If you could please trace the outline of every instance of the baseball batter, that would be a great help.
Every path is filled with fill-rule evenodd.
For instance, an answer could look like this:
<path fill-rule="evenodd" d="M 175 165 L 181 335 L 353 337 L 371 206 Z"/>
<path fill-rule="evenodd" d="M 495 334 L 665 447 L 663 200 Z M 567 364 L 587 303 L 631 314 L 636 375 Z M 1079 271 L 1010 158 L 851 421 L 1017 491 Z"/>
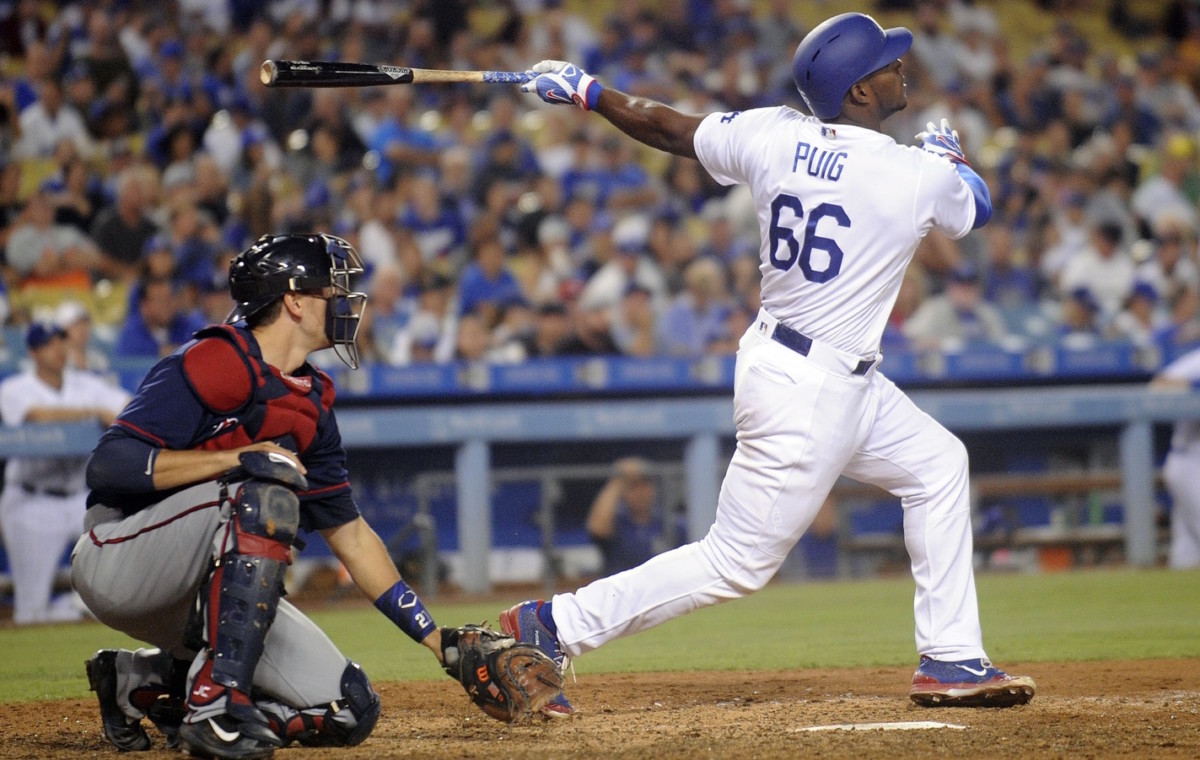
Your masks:
<path fill-rule="evenodd" d="M 905 79 L 901 59 L 913 41 L 907 28 L 882 29 L 869 15 L 850 13 L 833 17 L 812 30 L 799 44 L 793 60 L 794 80 L 812 116 L 784 107 L 694 116 L 604 87 L 573 64 L 543 60 L 524 89 L 551 103 L 570 103 L 598 112 L 626 134 L 652 147 L 696 160 L 720 183 L 749 185 L 761 232 L 762 310 L 741 340 L 736 362 L 734 396 L 737 446 L 720 491 L 715 523 L 703 539 L 551 600 L 523 602 L 501 614 L 502 627 L 561 661 L 705 606 L 748 595 L 768 583 L 818 511 L 840 474 L 879 486 L 901 498 L 905 539 L 915 583 L 915 637 L 920 659 L 909 694 L 919 705 L 1020 705 L 1034 697 L 1033 679 L 1010 676 L 990 664 L 982 642 L 973 574 L 967 452 L 961 442 L 921 410 L 879 371 L 881 335 L 907 266 L 920 240 L 933 229 L 957 239 L 986 223 L 991 213 L 989 191 L 964 158 L 956 134 L 944 123 L 919 136 L 920 147 L 900 146 L 880 131 L 882 119 L 906 107 Z"/>
<path fill-rule="evenodd" d="M 1171 446 L 1164 463 L 1163 474 L 1166 487 L 1172 498 L 1171 523 L 1171 535 L 1168 553 L 1168 566 L 1174 569 L 1186 569 L 1200 567 L 1200 492 L 1197 488 L 1197 478 L 1200 471 L 1200 422 L 1193 420 L 1179 420 L 1172 431 Z M 1162 369 L 1152 382 L 1152 387 L 1170 389 L 1200 388 L 1200 348 L 1183 355 Z"/>
<path fill-rule="evenodd" d="M 89 509 L 72 561 L 72 579 L 87 606 L 102 622 L 156 648 L 135 651 L 101 650 L 87 664 L 89 680 L 99 699 L 105 734 L 120 750 L 147 750 L 151 742 L 140 721 L 145 716 L 193 756 L 262 759 L 290 742 L 326 746 L 356 745 L 370 734 L 380 713 L 380 700 L 365 674 L 308 618 L 281 597 L 285 571 L 301 530 L 319 532 L 358 585 L 399 628 L 442 658 L 440 632 L 418 596 L 402 581 L 381 540 L 359 514 L 347 480 L 346 459 L 332 405 L 336 394 L 330 377 L 307 362 L 309 353 L 332 346 L 352 369 L 358 365 L 355 341 L 366 295 L 352 290 L 350 278 L 363 270 L 358 254 L 345 240 L 327 235 L 266 235 L 234 259 L 228 281 L 237 306 L 225 325 L 210 327 L 151 369 L 129 405 L 102 437 L 88 463 Z"/>
<path fill-rule="evenodd" d="M 63 553 L 76 541 L 82 529 L 87 494 L 84 479 L 87 457 L 13 458 L 6 463 L 4 492 L 0 499 L 0 519 L 14 587 L 14 623 L 21 624 L 78 619 L 82 614 L 75 604 L 51 604 L 53 585 Z M 75 422 L 89 421 L 108 426 L 127 403 L 130 394 L 92 374 L 67 367 L 68 348 L 65 331 L 52 323 L 34 322 L 26 330 L 26 346 L 33 366 L 0 382 L 0 415 L 5 425 L 16 426 L 28 423 Z"/>

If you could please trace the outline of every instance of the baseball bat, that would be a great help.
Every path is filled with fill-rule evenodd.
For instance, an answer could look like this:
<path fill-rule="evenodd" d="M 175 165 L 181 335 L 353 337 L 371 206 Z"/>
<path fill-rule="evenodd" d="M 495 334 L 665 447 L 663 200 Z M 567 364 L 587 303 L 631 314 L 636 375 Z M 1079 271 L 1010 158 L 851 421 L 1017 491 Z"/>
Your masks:
<path fill-rule="evenodd" d="M 519 84 L 529 81 L 537 75 L 526 72 L 500 71 L 472 71 L 423 69 L 389 65 L 351 62 L 268 60 L 261 65 L 260 78 L 266 87 L 350 87 L 437 83 L 490 83 Z"/>

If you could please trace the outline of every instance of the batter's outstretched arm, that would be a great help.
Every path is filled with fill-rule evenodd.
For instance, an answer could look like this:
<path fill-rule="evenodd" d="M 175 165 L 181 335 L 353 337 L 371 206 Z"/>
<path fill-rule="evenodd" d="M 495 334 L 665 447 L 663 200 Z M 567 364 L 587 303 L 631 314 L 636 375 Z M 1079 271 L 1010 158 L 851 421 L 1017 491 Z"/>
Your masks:
<path fill-rule="evenodd" d="M 693 142 L 695 131 L 705 116 L 685 114 L 665 104 L 648 99 L 629 95 L 602 85 L 576 65 L 565 61 L 545 60 L 534 65 L 530 71 L 536 76 L 521 86 L 522 91 L 535 93 L 546 102 L 554 104 L 574 104 L 586 110 L 595 110 L 622 131 L 646 145 L 670 153 L 689 158 L 696 158 Z"/>
<path fill-rule="evenodd" d="M 595 110 L 623 132 L 646 145 L 670 153 L 688 158 L 696 158 L 693 139 L 697 128 L 705 116 L 685 114 L 669 106 L 649 99 L 633 96 L 607 87 L 599 94 Z"/>

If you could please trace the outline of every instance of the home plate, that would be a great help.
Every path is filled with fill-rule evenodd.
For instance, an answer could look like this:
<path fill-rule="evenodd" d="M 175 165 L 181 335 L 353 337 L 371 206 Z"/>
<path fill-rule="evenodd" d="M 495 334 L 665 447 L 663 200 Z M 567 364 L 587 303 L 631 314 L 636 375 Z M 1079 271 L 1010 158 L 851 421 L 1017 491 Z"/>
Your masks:
<path fill-rule="evenodd" d="M 933 721 L 902 721 L 900 722 L 884 722 L 849 724 L 840 724 L 794 728 L 789 730 L 793 732 L 813 732 L 843 730 L 918 730 L 947 728 L 945 729 L 965 730 L 967 726 Z"/>

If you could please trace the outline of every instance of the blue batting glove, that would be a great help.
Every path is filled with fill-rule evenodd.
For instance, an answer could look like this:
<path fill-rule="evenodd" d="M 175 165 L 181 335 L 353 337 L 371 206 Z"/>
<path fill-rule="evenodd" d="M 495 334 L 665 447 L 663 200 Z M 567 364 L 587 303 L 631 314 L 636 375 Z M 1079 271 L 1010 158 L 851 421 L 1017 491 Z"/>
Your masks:
<path fill-rule="evenodd" d="M 964 164 L 970 166 L 962 149 L 957 131 L 950 128 L 947 120 L 943 118 L 939 129 L 932 122 L 928 122 L 926 131 L 920 133 L 915 137 L 922 142 L 921 148 L 928 152 L 945 157 L 952 162 Z"/>
<path fill-rule="evenodd" d="M 554 60 L 543 60 L 529 70 L 537 76 L 521 86 L 522 92 L 534 92 L 545 102 L 555 104 L 575 104 L 587 111 L 594 109 L 603 86 L 575 64 Z"/>

